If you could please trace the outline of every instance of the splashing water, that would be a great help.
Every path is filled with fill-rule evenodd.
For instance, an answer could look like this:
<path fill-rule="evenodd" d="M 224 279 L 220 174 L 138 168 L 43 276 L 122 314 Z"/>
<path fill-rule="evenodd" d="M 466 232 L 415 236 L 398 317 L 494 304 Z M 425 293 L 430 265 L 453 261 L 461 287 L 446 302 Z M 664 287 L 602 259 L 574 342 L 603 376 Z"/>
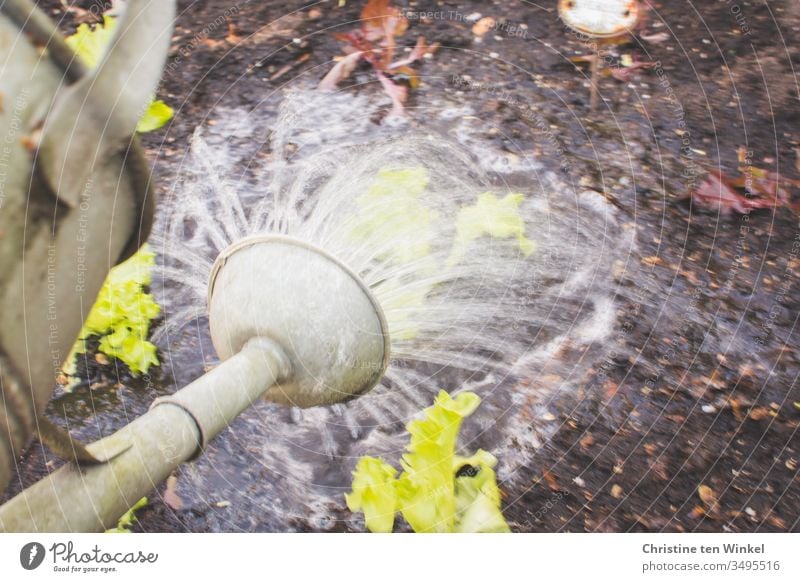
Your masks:
<path fill-rule="evenodd" d="M 221 120 L 209 130 L 196 131 L 187 162 L 172 194 L 172 213 L 161 225 L 154 247 L 161 253 L 165 321 L 155 338 L 166 352 L 181 340 L 180 327 L 204 317 L 208 275 L 219 251 L 251 234 L 281 233 L 307 241 L 335 255 L 366 281 L 386 314 L 392 345 L 392 360 L 383 382 L 370 393 L 348 403 L 299 411 L 261 402 L 232 425 L 230 435 L 213 443 L 206 457 L 183 471 L 184 495 L 206 503 L 225 498 L 241 508 L 240 515 L 213 526 L 219 529 L 335 528 L 357 457 L 367 454 L 396 460 L 405 443 L 404 425 L 431 402 L 438 389 L 477 391 L 485 401 L 466 430 L 470 448 L 483 447 L 500 457 L 500 479 L 510 479 L 545 434 L 535 422 L 553 392 L 574 389 L 615 325 L 615 310 L 610 295 L 611 269 L 624 248 L 613 211 L 599 195 L 578 195 L 559 185 L 556 178 L 537 175 L 514 185 L 486 177 L 468 150 L 437 133 L 411 135 L 410 127 L 381 128 L 363 120 L 364 103 L 347 95 L 326 96 L 323 108 L 316 93 L 288 96 L 270 136 L 258 116 L 237 110 L 219 111 Z"/>

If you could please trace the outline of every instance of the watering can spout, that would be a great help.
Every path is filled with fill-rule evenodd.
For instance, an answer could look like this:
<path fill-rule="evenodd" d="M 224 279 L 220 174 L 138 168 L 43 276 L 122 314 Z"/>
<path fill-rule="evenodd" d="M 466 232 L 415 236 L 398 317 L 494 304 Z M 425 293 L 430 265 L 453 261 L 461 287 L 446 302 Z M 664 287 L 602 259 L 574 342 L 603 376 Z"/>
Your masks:
<path fill-rule="evenodd" d="M 149 412 L 116 433 L 87 447 L 92 455 L 107 458 L 129 447 L 106 463 L 95 466 L 65 466 L 0 507 L 0 531 L 99 531 L 112 525 L 118 517 L 183 462 L 196 458 L 214 436 L 228 426 L 238 415 L 261 398 L 302 407 L 333 403 L 351 398 L 370 390 L 382 377 L 389 360 L 389 340 L 385 318 L 377 301 L 362 280 L 332 255 L 294 238 L 273 235 L 244 239 L 223 252 L 216 261 L 209 285 L 209 317 L 213 342 L 223 363 L 175 394 L 155 400 Z"/>
<path fill-rule="evenodd" d="M 210 438 L 228 425 L 230 421 L 260 398 L 265 389 L 289 374 L 288 360 L 280 348 L 271 340 L 256 338 L 247 343 L 240 352 L 218 367 L 168 398 L 155 401 L 150 411 L 115 433 L 87 447 L 93 455 L 100 457 L 113 455 L 121 449 L 127 449 L 102 465 L 88 466 L 66 465 L 22 492 L 0 507 L 0 532 L 97 532 L 113 527 L 119 517 L 152 489 L 154 484 L 165 480 L 178 464 L 196 457 Z"/>

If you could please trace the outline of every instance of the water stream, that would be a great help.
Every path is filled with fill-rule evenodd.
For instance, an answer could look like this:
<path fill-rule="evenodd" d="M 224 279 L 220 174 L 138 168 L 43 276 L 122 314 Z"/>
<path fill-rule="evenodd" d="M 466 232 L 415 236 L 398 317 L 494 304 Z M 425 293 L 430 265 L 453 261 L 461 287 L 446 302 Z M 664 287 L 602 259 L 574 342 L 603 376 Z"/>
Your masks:
<path fill-rule="evenodd" d="M 392 360 L 383 383 L 369 394 L 345 404 L 301 410 L 260 402 L 234 423 L 227 434 L 213 442 L 204 458 L 179 470 L 180 495 L 205 512 L 213 530 L 337 529 L 343 520 L 357 519 L 344 509 L 343 493 L 349 490 L 350 472 L 361 455 L 376 455 L 396 462 L 406 441 L 404 425 L 430 403 L 438 390 L 479 392 L 484 403 L 463 429 L 463 447 L 488 449 L 500 459 L 499 478 L 510 485 L 534 449 L 546 441 L 549 430 L 548 401 L 556 395 L 577 390 L 588 369 L 602 359 L 616 324 L 613 276 L 634 245 L 633 233 L 619 226 L 615 208 L 596 192 L 582 192 L 525 155 L 506 155 L 484 145 L 467 122 L 471 112 L 446 106 L 419 128 L 408 122 L 373 123 L 370 103 L 358 96 L 297 90 L 286 95 L 277 118 L 259 111 L 219 109 L 212 125 L 197 129 L 160 221 L 153 244 L 161 259 L 154 287 L 166 317 L 154 337 L 173 370 L 185 369 L 195 373 L 218 363 L 209 342 L 205 316 L 208 275 L 216 255 L 228 245 L 252 234 L 282 233 L 306 240 L 339 257 L 369 285 L 386 313 L 392 340 Z"/>

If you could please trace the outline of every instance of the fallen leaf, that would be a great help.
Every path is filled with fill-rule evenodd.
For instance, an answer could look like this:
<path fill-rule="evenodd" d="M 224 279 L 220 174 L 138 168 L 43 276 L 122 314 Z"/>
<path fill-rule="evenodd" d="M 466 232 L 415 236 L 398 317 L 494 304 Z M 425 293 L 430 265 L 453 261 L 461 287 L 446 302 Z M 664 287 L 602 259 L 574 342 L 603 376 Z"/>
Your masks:
<path fill-rule="evenodd" d="M 176 492 L 178 478 L 172 474 L 166 481 L 166 488 L 163 497 L 164 503 L 177 512 L 183 508 L 183 502 L 179 495 Z"/>
<path fill-rule="evenodd" d="M 769 513 L 771 514 L 767 518 L 767 522 L 779 529 L 786 530 L 787 526 L 786 522 L 780 517 L 773 513 Z"/>
<path fill-rule="evenodd" d="M 653 266 L 663 264 L 664 261 L 659 257 L 657 256 L 651 256 L 643 258 L 641 262 L 649 266 Z"/>
<path fill-rule="evenodd" d="M 421 35 L 407 56 L 395 61 L 394 57 L 397 47 L 397 38 L 405 33 L 409 24 L 399 8 L 392 6 L 390 0 L 369 0 L 361 12 L 361 28 L 348 32 L 334 34 L 334 37 L 346 43 L 347 56 L 340 59 L 334 67 L 320 82 L 318 88 L 325 90 L 334 90 L 338 84 L 352 73 L 361 59 L 367 61 L 373 68 L 384 90 L 390 97 L 393 105 L 390 116 L 400 116 L 404 114 L 404 104 L 408 95 L 408 89 L 419 86 L 419 76 L 408 65 L 432 54 L 438 49 L 439 44 L 429 45 Z M 400 82 L 402 78 L 407 79 L 407 85 Z"/>
<path fill-rule="evenodd" d="M 749 415 L 750 419 L 757 421 L 759 421 L 769 416 L 769 410 L 765 407 L 756 407 L 751 409 Z"/>
<path fill-rule="evenodd" d="M 658 478 L 665 481 L 668 480 L 669 476 L 667 465 L 664 459 L 659 459 L 652 463 L 649 470 L 653 471 Z"/>
<path fill-rule="evenodd" d="M 720 172 L 710 172 L 703 181 L 698 188 L 690 193 L 692 201 L 699 206 L 720 211 L 724 214 L 728 214 L 732 211 L 742 214 L 748 213 L 750 206 L 747 198 L 735 192 L 731 186 Z"/>
<path fill-rule="evenodd" d="M 690 518 L 695 519 L 699 519 L 699 518 L 704 516 L 706 512 L 705 511 L 703 507 L 699 506 L 695 506 L 692 510 L 689 515 Z"/>
<path fill-rule="evenodd" d="M 363 56 L 363 53 L 357 51 L 346 56 L 340 59 L 337 63 L 320 82 L 318 86 L 319 90 L 326 90 L 331 91 L 336 90 L 338 83 L 350 76 Z"/>
<path fill-rule="evenodd" d="M 701 500 L 706 506 L 712 512 L 717 510 L 718 502 L 717 496 L 713 489 L 706 485 L 700 485 L 697 490 L 698 494 Z"/>
<path fill-rule="evenodd" d="M 402 36 L 408 28 L 408 20 L 401 13 L 399 9 L 391 5 L 391 0 L 369 0 L 362 11 L 361 16 L 362 26 L 368 39 L 374 41 L 383 38 L 392 43 L 395 36 Z"/>
<path fill-rule="evenodd" d="M 560 491 L 560 488 L 555 477 L 550 471 L 545 470 L 543 473 L 543 477 L 548 487 L 552 491 Z"/>
<path fill-rule="evenodd" d="M 622 66 L 611 67 L 610 70 L 612 76 L 619 81 L 628 82 L 636 70 L 640 69 L 653 67 L 656 63 L 652 62 L 635 60 L 635 58 L 628 57 L 628 59 L 621 60 L 620 65 Z"/>
<path fill-rule="evenodd" d="M 639 38 L 649 43 L 653 44 L 657 44 L 662 43 L 670 39 L 671 35 L 666 32 L 658 32 L 656 33 L 639 35 Z"/>
<path fill-rule="evenodd" d="M 735 212 L 746 215 L 751 210 L 785 206 L 797 212 L 798 208 L 792 204 L 789 188 L 798 185 L 798 181 L 789 180 L 772 173 L 752 167 L 738 168 L 742 174 L 739 178 L 733 179 L 727 177 L 719 170 L 710 171 L 698 188 L 689 194 L 691 200 L 700 207 L 716 210 L 724 214 Z M 746 191 L 749 196 L 739 193 L 737 189 Z"/>
<path fill-rule="evenodd" d="M 228 33 L 225 39 L 228 43 L 232 44 L 236 44 L 240 42 L 243 38 L 238 34 L 238 30 L 234 23 L 228 23 Z"/>
<path fill-rule="evenodd" d="M 604 396 L 606 402 L 610 401 L 616 394 L 620 386 L 617 383 L 610 380 L 607 380 L 604 384 L 603 388 Z"/>
<path fill-rule="evenodd" d="M 438 42 L 431 45 L 427 45 L 427 40 L 421 36 L 418 38 L 415 46 L 406 58 L 401 59 L 392 63 L 389 67 L 390 70 L 396 70 L 411 64 L 423 58 L 428 55 L 436 52 L 440 46 Z"/>
<path fill-rule="evenodd" d="M 483 36 L 495 27 L 496 23 L 495 19 L 491 17 L 483 17 L 474 24 L 472 28 L 472 33 L 476 36 L 481 37 Z"/>
<path fill-rule="evenodd" d="M 391 99 L 393 104 L 393 107 L 390 113 L 390 116 L 403 116 L 405 113 L 404 104 L 408 95 L 408 88 L 404 86 L 397 84 L 381 72 L 377 72 L 377 75 L 384 89 Z"/>

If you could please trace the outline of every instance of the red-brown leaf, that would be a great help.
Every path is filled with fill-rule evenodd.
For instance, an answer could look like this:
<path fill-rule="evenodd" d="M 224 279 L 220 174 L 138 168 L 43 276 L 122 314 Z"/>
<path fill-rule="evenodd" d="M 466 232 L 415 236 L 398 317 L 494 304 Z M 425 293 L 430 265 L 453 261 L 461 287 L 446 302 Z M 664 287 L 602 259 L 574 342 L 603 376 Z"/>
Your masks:
<path fill-rule="evenodd" d="M 343 80 L 349 77 L 363 56 L 363 52 L 354 52 L 341 59 L 328 73 L 319 83 L 318 88 L 322 90 L 335 90 L 338 84 Z"/>
<path fill-rule="evenodd" d="M 386 37 L 402 36 L 408 28 L 408 21 L 402 15 L 399 9 L 391 5 L 391 0 L 369 0 L 362 11 L 361 15 L 362 27 L 367 38 L 374 41 Z"/>
<path fill-rule="evenodd" d="M 395 83 L 385 75 L 378 70 L 377 75 L 385 91 L 391 98 L 393 103 L 393 107 L 390 113 L 390 116 L 402 116 L 405 114 L 404 105 L 408 95 L 408 91 L 407 87 Z"/>

